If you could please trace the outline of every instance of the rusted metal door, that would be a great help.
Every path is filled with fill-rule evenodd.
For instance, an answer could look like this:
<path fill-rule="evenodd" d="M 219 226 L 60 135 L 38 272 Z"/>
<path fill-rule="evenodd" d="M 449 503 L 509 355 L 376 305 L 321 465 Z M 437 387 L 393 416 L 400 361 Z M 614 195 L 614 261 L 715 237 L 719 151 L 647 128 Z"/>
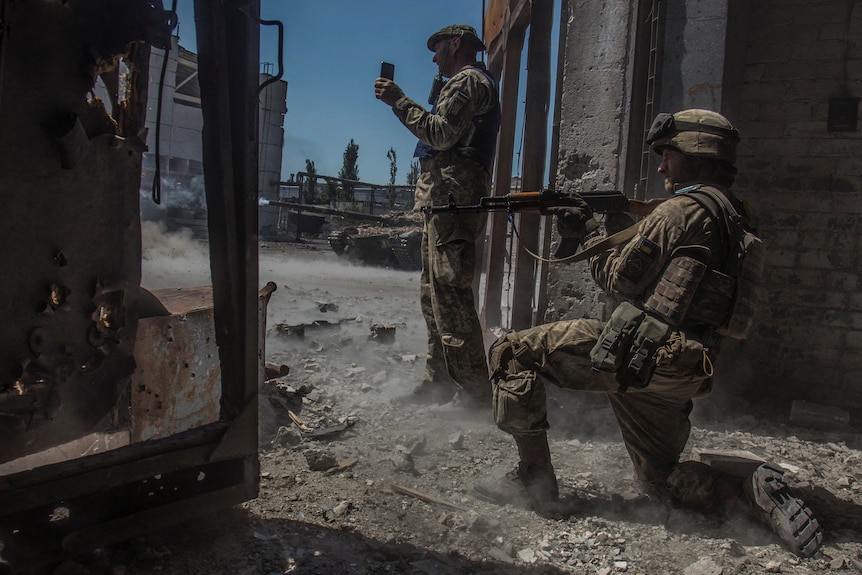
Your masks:
<path fill-rule="evenodd" d="M 257 271 L 257 109 L 259 1 L 196 2 L 204 135 L 205 166 L 213 287 L 155 294 L 141 288 L 140 186 L 150 46 L 167 49 L 176 16 L 146 0 L 0 2 L 0 183 L 4 207 L 0 221 L 0 317 L 0 487 L 0 571 L 26 572 L 56 560 L 255 497 L 258 489 L 257 430 L 257 392 L 262 370 L 266 306 L 275 285 L 259 289 Z M 108 102 L 91 95 L 98 76 L 109 90 Z"/>

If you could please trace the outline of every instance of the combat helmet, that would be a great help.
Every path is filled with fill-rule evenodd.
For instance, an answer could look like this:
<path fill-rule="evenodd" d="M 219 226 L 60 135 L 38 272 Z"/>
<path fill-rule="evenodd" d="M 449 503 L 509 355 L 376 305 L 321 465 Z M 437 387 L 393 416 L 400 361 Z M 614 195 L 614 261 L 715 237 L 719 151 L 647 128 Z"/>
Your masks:
<path fill-rule="evenodd" d="M 662 113 L 657 115 L 649 131 L 646 142 L 654 152 L 661 154 L 664 147 L 673 147 L 686 154 L 726 161 L 734 164 L 736 159 L 736 147 L 740 139 L 739 133 L 724 116 L 713 111 L 701 109 L 689 109 L 672 114 Z"/>

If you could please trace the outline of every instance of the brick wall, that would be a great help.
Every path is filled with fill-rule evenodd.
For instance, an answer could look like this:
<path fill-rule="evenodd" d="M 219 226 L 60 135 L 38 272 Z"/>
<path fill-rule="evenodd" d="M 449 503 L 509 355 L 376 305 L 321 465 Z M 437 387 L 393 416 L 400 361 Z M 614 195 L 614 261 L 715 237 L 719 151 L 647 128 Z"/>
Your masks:
<path fill-rule="evenodd" d="M 862 407 L 862 236 L 862 132 L 828 132 L 827 123 L 830 97 L 862 94 L 862 1 L 775 0 L 754 5 L 745 24 L 747 29 L 742 84 L 732 120 L 745 138 L 739 152 L 737 190 L 754 208 L 759 218 L 759 231 L 769 250 L 765 281 L 766 298 L 757 318 L 755 332 L 744 345 L 730 346 L 731 359 L 722 362 L 732 371 L 750 376 L 737 381 L 737 386 L 750 391 L 760 390 L 785 398 L 801 398 L 850 407 Z"/>
<path fill-rule="evenodd" d="M 668 0 L 660 111 L 706 106 L 724 112 L 742 133 L 735 190 L 752 205 L 759 217 L 759 231 L 769 251 L 765 280 L 765 298 L 748 341 L 727 343 L 721 360 L 717 385 L 737 391 L 862 409 L 862 131 L 827 131 L 829 99 L 838 96 L 862 96 L 862 0 L 729 0 L 721 5 L 727 15 L 723 22 L 715 4 L 704 0 Z M 626 84 L 634 61 L 630 53 L 633 12 L 607 0 L 569 1 L 572 17 L 565 28 L 568 41 L 561 122 L 558 185 L 620 187 L 626 161 L 624 141 L 628 119 Z M 604 315 L 603 303 L 583 264 L 551 266 L 549 276 L 549 305 L 545 321 Z M 723 69 L 710 60 L 716 52 L 725 54 Z M 710 86 L 709 101 L 703 101 L 703 85 Z M 607 27 L 606 33 L 597 37 L 588 31 Z"/>

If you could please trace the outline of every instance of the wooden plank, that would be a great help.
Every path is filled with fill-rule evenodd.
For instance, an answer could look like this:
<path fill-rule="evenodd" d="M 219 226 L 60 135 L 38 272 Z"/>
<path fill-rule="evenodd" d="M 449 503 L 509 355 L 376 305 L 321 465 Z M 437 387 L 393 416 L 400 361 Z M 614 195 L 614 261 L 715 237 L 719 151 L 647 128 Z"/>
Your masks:
<path fill-rule="evenodd" d="M 547 145 L 547 128 L 551 78 L 550 55 L 550 41 L 553 22 L 553 0 L 537 0 L 532 3 L 528 57 L 528 70 L 524 127 L 524 149 L 530 152 L 524 155 L 523 187 L 526 191 L 542 189 L 544 182 Z M 534 213 L 522 213 L 518 219 L 519 240 L 515 268 L 515 282 L 513 295 L 511 328 L 518 330 L 532 326 L 536 278 L 536 260 L 528 252 L 539 254 L 539 228 L 541 215 Z"/>
<path fill-rule="evenodd" d="M 508 36 L 501 88 L 501 105 L 502 119 L 498 142 L 493 195 L 500 196 L 509 193 L 510 189 L 516 131 L 517 114 L 521 59 L 526 31 L 522 29 Z M 508 223 L 505 213 L 498 212 L 489 214 L 488 222 L 489 238 L 486 260 L 486 280 L 481 317 L 482 323 L 486 328 L 502 326 L 501 300 L 507 249 L 506 242 Z"/>

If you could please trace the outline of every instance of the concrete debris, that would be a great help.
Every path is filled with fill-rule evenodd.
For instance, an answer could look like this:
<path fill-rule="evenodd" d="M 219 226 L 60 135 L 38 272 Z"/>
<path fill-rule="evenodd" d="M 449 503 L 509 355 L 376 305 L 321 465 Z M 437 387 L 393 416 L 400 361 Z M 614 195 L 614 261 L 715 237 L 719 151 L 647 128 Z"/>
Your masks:
<path fill-rule="evenodd" d="M 412 456 L 406 449 L 401 446 L 398 446 L 393 454 L 390 456 L 389 461 L 391 461 L 397 471 L 405 473 L 415 473 L 415 464 Z"/>
<path fill-rule="evenodd" d="M 416 436 L 404 436 L 399 439 L 396 445 L 396 450 L 400 450 L 410 454 L 412 456 L 422 455 L 425 454 L 425 450 L 427 443 L 427 437 L 423 435 Z"/>
<path fill-rule="evenodd" d="M 396 326 L 389 324 L 374 324 L 370 327 L 371 333 L 368 337 L 369 341 L 375 341 L 382 344 L 394 344 L 396 340 L 395 336 L 396 332 Z"/>
<path fill-rule="evenodd" d="M 683 575 L 723 575 L 723 568 L 712 559 L 704 556 L 684 569 Z"/>
<path fill-rule="evenodd" d="M 337 466 L 337 460 L 335 456 L 328 451 L 320 449 L 309 449 L 302 452 L 308 464 L 309 469 L 313 471 L 326 471 Z"/>
<path fill-rule="evenodd" d="M 309 430 L 308 437 L 315 440 L 328 439 L 338 435 L 349 428 L 353 424 L 346 420 L 345 422 L 330 426 Z"/>
<path fill-rule="evenodd" d="M 309 323 L 292 325 L 283 323 L 274 324 L 273 331 L 278 335 L 292 338 L 303 339 L 309 334 L 317 331 L 326 330 L 334 330 L 340 328 L 341 321 L 332 322 L 321 320 L 317 320 Z"/>
<path fill-rule="evenodd" d="M 493 546 L 488 549 L 488 557 L 492 560 L 508 564 L 514 564 L 514 560 L 501 549 L 495 546 Z"/>
<path fill-rule="evenodd" d="M 332 312 L 337 312 L 338 308 L 337 304 L 329 302 L 317 302 L 318 310 L 323 313 Z"/>
<path fill-rule="evenodd" d="M 272 443 L 273 445 L 282 446 L 294 446 L 299 445 L 302 441 L 302 435 L 292 427 L 280 426 Z"/>
<path fill-rule="evenodd" d="M 461 431 L 457 431 L 448 437 L 448 444 L 451 449 L 458 450 L 462 449 L 464 444 L 464 435 Z"/>
<path fill-rule="evenodd" d="M 525 563 L 530 564 L 537 562 L 537 557 L 535 551 L 531 549 L 527 548 L 521 550 L 517 552 L 518 559 Z"/>

